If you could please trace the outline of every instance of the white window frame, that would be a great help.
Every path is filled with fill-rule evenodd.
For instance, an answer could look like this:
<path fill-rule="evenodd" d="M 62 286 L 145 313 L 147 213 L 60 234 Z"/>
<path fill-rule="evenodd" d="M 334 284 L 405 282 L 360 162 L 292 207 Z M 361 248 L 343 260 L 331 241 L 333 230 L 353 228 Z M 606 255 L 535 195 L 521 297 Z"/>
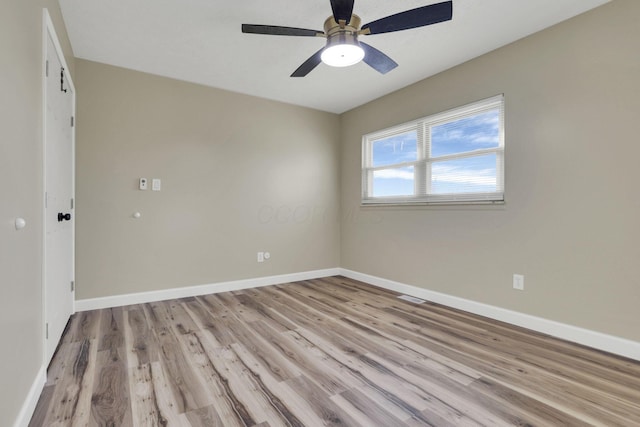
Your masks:
<path fill-rule="evenodd" d="M 504 97 L 502 94 L 443 112 L 389 128 L 364 135 L 362 139 L 362 205 L 446 204 L 459 203 L 467 204 L 490 203 L 504 203 Z M 431 157 L 430 141 L 431 127 L 482 113 L 499 108 L 499 145 L 494 148 L 476 150 L 435 157 Z M 496 192 L 481 193 L 481 192 L 440 194 L 431 194 L 431 167 L 435 162 L 481 156 L 495 153 L 497 158 L 496 173 Z M 381 166 L 373 167 L 373 146 L 374 142 L 410 131 L 415 131 L 417 136 L 417 160 Z M 393 196 L 373 197 L 373 173 L 380 170 L 404 168 L 402 167 L 414 167 L 414 194 L 407 196 Z"/>

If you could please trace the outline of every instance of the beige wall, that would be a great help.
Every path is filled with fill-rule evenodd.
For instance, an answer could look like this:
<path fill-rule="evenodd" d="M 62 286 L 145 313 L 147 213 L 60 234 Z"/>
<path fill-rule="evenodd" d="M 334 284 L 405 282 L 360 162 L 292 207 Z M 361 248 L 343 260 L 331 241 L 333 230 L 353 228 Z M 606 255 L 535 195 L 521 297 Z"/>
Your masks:
<path fill-rule="evenodd" d="M 78 94 L 77 159 L 77 230 L 76 297 L 80 299 L 149 291 L 337 267 L 339 263 L 339 224 L 337 220 L 339 196 L 339 119 L 337 115 L 265 100 L 82 60 L 76 60 L 76 86 Z M 162 179 L 161 192 L 137 190 L 139 177 Z M 256 251 L 269 251 L 272 259 L 259 264 L 256 260 Z M 137 220 L 131 216 L 139 211 L 143 216 Z"/>
<path fill-rule="evenodd" d="M 637 275 L 640 205 L 638 194 L 640 148 L 634 126 L 640 114 L 640 59 L 638 52 L 640 4 L 634 0 L 619 0 L 347 113 L 338 116 L 78 60 L 74 76 L 78 94 L 77 201 L 77 298 L 89 298 L 342 266 L 359 271 L 506 308 L 640 341 L 639 290 Z M 4 347 L 0 371 L 0 425 L 12 425 L 42 362 L 42 274 L 41 7 L 49 7 L 71 69 L 75 70 L 73 57 L 55 0 L 5 0 L 0 3 L 0 200 L 0 329 Z M 500 93 L 505 93 L 507 108 L 507 203 L 501 207 L 449 207 L 376 209 L 359 207 L 361 134 Z M 138 177 L 162 178 L 162 192 L 136 191 Z M 525 292 L 511 291 L 511 274 L 525 274 Z M 254 260 L 256 250 L 270 250 L 273 259 L 261 265 Z M 27 219 L 28 227 L 17 233 L 12 224 L 18 215 Z M 140 221 L 130 217 L 136 211 L 143 213 Z"/>
<path fill-rule="evenodd" d="M 397 281 L 634 340 L 640 341 L 640 283 L 638 276 L 640 229 L 640 182 L 638 124 L 640 113 L 640 25 L 640 1 L 618 0 L 342 115 L 342 267 Z M 359 208 L 361 135 L 366 133 L 501 93 L 506 95 L 506 205 L 499 207 Z M 525 274 L 525 292 L 511 290 L 513 273 Z"/>
<path fill-rule="evenodd" d="M 13 424 L 42 363 L 43 343 L 41 272 L 42 274 L 42 138 L 41 134 L 42 112 L 42 87 L 41 80 L 42 58 L 42 7 L 48 7 L 70 67 L 73 70 L 73 57 L 56 1 L 16 0 L 1 0 L 0 5 L 0 112 L 0 339 L 3 345 L 0 367 L 0 425 L 9 426 Z M 15 217 L 24 217 L 28 226 L 19 232 L 14 229 Z"/>

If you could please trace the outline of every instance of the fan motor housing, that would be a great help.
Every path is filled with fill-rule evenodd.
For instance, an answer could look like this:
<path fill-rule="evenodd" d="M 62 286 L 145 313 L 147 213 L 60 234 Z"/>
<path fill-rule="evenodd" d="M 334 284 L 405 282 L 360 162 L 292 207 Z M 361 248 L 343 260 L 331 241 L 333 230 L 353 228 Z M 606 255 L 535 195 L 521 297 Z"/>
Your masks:
<path fill-rule="evenodd" d="M 337 34 L 351 34 L 355 36 L 358 34 L 358 31 L 361 24 L 361 18 L 355 14 L 352 14 L 351 20 L 346 24 L 342 25 L 335 20 L 333 16 L 331 16 L 325 20 L 324 25 L 324 29 L 325 33 L 328 38 L 333 36 Z"/>

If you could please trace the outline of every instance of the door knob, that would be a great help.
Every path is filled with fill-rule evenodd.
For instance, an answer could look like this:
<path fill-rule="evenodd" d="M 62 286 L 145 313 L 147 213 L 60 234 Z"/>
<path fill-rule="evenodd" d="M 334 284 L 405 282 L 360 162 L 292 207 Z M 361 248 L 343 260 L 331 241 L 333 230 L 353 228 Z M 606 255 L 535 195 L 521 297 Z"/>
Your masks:
<path fill-rule="evenodd" d="M 65 220 L 68 221 L 71 219 L 71 214 L 69 213 L 63 214 L 65 213 L 58 213 L 58 222 L 61 222 Z"/>

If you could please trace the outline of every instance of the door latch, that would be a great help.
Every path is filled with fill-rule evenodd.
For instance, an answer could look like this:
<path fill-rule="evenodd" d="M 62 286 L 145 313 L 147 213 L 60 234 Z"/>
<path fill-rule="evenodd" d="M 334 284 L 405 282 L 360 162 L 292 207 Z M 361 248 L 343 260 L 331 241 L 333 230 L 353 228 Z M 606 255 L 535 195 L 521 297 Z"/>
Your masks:
<path fill-rule="evenodd" d="M 58 222 L 67 221 L 69 221 L 71 218 L 71 214 L 69 213 L 60 213 L 62 212 L 58 213 Z"/>

